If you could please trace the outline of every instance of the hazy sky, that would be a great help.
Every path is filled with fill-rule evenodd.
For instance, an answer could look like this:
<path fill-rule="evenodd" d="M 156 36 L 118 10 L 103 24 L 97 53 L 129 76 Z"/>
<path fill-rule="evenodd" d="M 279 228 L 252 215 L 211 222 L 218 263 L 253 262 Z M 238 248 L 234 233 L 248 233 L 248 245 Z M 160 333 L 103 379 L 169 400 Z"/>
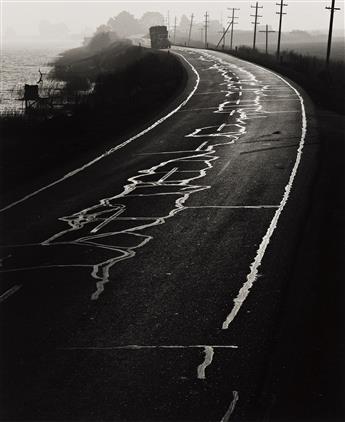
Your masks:
<path fill-rule="evenodd" d="M 1 0 L 2 14 L 1 18 L 2 24 L 2 31 L 12 27 L 21 36 L 34 36 L 38 34 L 38 25 L 41 20 L 47 20 L 53 23 L 64 22 L 73 33 L 81 32 L 86 26 L 93 29 L 121 11 L 125 9 L 139 18 L 145 11 L 158 11 L 165 15 L 170 11 L 170 20 L 172 24 L 175 14 L 178 18 L 183 14 L 190 15 L 193 11 L 196 23 L 201 21 L 206 10 L 210 13 L 211 19 L 223 20 L 224 24 L 229 13 L 228 7 L 239 7 L 239 24 L 236 29 L 247 29 L 252 28 L 250 14 L 254 12 L 250 5 L 255 5 L 255 1 L 242 0 L 232 1 L 143 1 L 128 1 L 124 2 L 104 0 L 85 1 L 81 0 L 38 0 L 34 1 L 26 0 Z M 283 22 L 283 30 L 299 29 L 304 30 L 327 30 L 329 22 L 329 11 L 324 9 L 331 4 L 331 0 L 285 0 L 288 6 L 283 10 L 287 12 Z M 259 20 L 261 24 L 270 24 L 275 30 L 278 25 L 278 16 L 275 12 L 279 9 L 276 5 L 277 0 L 265 0 L 258 3 L 263 6 L 259 14 L 264 16 Z M 342 10 L 336 12 L 334 26 L 336 30 L 344 30 L 344 0 L 337 0 L 335 5 Z"/>

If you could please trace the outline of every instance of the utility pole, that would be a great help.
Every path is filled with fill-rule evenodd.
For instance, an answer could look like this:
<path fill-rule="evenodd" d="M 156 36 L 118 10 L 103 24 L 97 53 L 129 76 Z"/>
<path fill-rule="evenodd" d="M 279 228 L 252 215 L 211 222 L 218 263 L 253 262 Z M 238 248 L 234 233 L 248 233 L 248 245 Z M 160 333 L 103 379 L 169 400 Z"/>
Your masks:
<path fill-rule="evenodd" d="M 192 12 L 191 18 L 189 31 L 188 40 L 188 47 L 190 44 L 191 37 L 193 22 L 194 14 Z"/>
<path fill-rule="evenodd" d="M 228 8 L 228 10 L 232 10 L 232 14 L 231 18 L 229 17 L 231 19 L 232 23 L 230 37 L 230 50 L 234 49 L 233 48 L 233 35 L 234 25 L 238 23 L 239 22 L 234 22 L 236 21 L 234 20 L 239 18 L 235 16 L 235 10 L 240 10 L 240 8 Z"/>
<path fill-rule="evenodd" d="M 255 15 L 249 15 L 255 18 L 254 20 L 255 21 L 251 23 L 254 24 L 254 31 L 253 46 L 253 50 L 255 50 L 256 44 L 256 39 L 257 25 L 261 22 L 258 22 L 258 18 L 261 17 L 262 17 L 262 15 L 258 15 L 258 9 L 262 9 L 264 7 L 262 6 L 258 6 L 258 2 L 257 1 L 255 6 L 251 6 L 251 8 L 255 8 Z"/>
<path fill-rule="evenodd" d="M 231 25 L 232 27 L 233 23 L 231 20 L 228 25 L 228 26 L 225 31 L 223 30 L 222 32 L 223 34 L 218 43 L 216 46 L 217 49 L 218 47 L 223 40 L 224 40 L 227 33 Z M 223 44 L 224 46 L 224 41 Z"/>
<path fill-rule="evenodd" d="M 336 10 L 340 10 L 340 8 L 336 8 L 335 5 L 335 0 L 332 0 L 332 4 L 331 7 L 327 7 L 325 8 L 331 11 L 330 16 L 329 34 L 328 37 L 327 51 L 326 62 L 327 67 L 328 67 L 330 58 L 331 47 L 332 37 L 333 28 L 334 12 Z"/>
<path fill-rule="evenodd" d="M 199 29 L 201 37 L 201 42 L 203 42 L 204 38 L 204 27 L 203 26 L 200 28 Z"/>
<path fill-rule="evenodd" d="M 205 14 L 205 48 L 208 48 L 207 35 L 207 31 L 209 23 L 209 15 L 207 11 Z"/>
<path fill-rule="evenodd" d="M 224 51 L 225 47 L 225 38 L 226 32 L 224 27 L 223 26 L 222 31 L 218 31 L 218 33 L 222 34 L 222 35 L 221 39 L 223 40 L 222 44 L 222 48 Z"/>
<path fill-rule="evenodd" d="M 175 15 L 174 22 L 174 29 L 173 42 L 175 45 L 176 35 L 177 19 Z"/>
<path fill-rule="evenodd" d="M 279 22 L 278 40 L 277 49 L 277 57 L 279 60 L 280 54 L 281 34 L 282 24 L 282 16 L 287 14 L 283 12 L 283 8 L 289 5 L 285 4 L 284 4 L 283 0 L 281 0 L 280 3 L 276 3 L 277 6 L 280 6 L 280 11 L 275 13 L 280 15 Z"/>
<path fill-rule="evenodd" d="M 170 28 L 170 12 L 168 9 L 167 14 L 167 28 L 169 34 Z M 170 38 L 170 33 L 169 36 Z"/>
<path fill-rule="evenodd" d="M 201 33 L 201 43 L 203 41 L 204 37 L 204 27 L 202 27 L 199 29 Z"/>
<path fill-rule="evenodd" d="M 265 30 L 258 31 L 261 32 L 265 32 L 266 40 L 266 46 L 265 51 L 267 55 L 268 53 L 268 35 L 269 33 L 273 33 L 276 31 L 272 30 L 269 30 L 269 27 L 266 23 Z"/>
<path fill-rule="evenodd" d="M 239 18 L 235 16 L 235 11 L 237 10 L 241 10 L 238 8 L 228 8 L 228 10 L 232 10 L 232 15 L 231 17 L 232 23 L 230 37 L 230 50 L 234 49 L 233 48 L 233 39 L 234 25 L 238 23 L 234 20 Z"/>

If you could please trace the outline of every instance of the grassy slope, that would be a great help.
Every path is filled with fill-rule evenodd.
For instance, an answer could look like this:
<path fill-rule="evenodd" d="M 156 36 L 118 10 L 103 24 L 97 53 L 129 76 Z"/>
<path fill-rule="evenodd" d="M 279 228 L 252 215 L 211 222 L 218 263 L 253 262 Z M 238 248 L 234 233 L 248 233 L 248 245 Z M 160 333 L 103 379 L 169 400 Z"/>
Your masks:
<path fill-rule="evenodd" d="M 303 55 L 290 51 L 283 52 L 279 62 L 274 55 L 268 55 L 258 51 L 254 51 L 248 47 L 240 47 L 237 51 L 230 53 L 238 57 L 253 62 L 273 70 L 289 78 L 299 84 L 308 94 L 317 106 L 334 111 L 341 114 L 345 114 L 345 101 L 344 97 L 345 87 L 345 62 L 341 61 L 331 61 L 328 69 L 326 69 L 324 60 L 316 57 Z"/>
<path fill-rule="evenodd" d="M 345 403 L 343 399 L 345 391 L 345 314 L 345 275 L 343 262 L 345 250 L 344 246 L 345 228 L 344 220 L 345 206 L 345 145 L 344 141 L 345 125 L 344 116 L 324 110 L 318 110 L 316 116 L 319 122 L 320 150 L 319 164 L 313 188 L 295 265 L 290 271 L 285 314 L 275 352 L 272 357 L 272 372 L 266 396 L 270 398 L 268 421 L 277 422 L 339 422 L 345 420 Z"/>

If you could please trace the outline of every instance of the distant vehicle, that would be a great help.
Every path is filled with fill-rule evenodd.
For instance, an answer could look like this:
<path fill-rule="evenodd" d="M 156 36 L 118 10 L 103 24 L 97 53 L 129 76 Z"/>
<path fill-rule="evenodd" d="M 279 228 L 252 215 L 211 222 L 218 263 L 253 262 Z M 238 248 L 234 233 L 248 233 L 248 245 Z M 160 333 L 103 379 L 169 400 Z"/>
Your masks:
<path fill-rule="evenodd" d="M 165 26 L 154 26 L 149 28 L 151 43 L 151 48 L 158 49 L 166 49 L 171 47 L 170 43 L 168 39 L 168 34 L 167 27 Z"/>

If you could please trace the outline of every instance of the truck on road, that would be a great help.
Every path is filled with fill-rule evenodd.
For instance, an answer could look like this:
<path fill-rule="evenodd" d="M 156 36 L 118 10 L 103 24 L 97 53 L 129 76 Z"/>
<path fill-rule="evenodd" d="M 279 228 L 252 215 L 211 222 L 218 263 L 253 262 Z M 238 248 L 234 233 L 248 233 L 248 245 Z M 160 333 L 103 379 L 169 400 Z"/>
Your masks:
<path fill-rule="evenodd" d="M 149 28 L 151 44 L 151 48 L 158 49 L 166 49 L 171 47 L 168 37 L 168 31 L 166 26 L 153 26 Z"/>

